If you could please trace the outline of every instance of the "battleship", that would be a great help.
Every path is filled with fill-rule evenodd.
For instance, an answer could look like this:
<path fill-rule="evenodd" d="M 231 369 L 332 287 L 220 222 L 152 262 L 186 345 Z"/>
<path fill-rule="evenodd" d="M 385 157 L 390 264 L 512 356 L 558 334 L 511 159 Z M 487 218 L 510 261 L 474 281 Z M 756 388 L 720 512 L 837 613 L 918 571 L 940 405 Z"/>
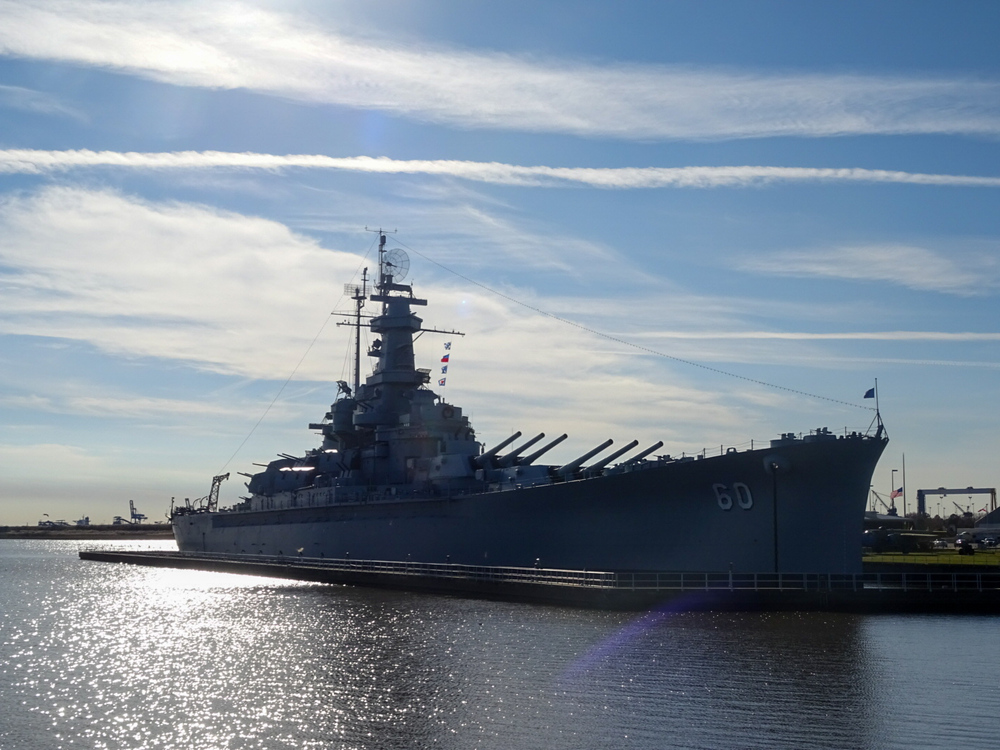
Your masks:
<path fill-rule="evenodd" d="M 836 434 L 823 427 L 801 435 L 786 432 L 762 447 L 720 449 L 719 455 L 656 455 L 662 441 L 629 455 L 639 444 L 635 441 L 608 454 L 610 440 L 563 464 L 546 464 L 539 460 L 567 436 L 544 441 L 544 433 L 520 442 L 520 431 L 486 450 L 464 411 L 430 389 L 432 370 L 415 367 L 414 338 L 422 332 L 457 334 L 425 327 L 413 310 L 428 304 L 404 283 L 410 263 L 403 249 L 386 249 L 386 234 L 379 232 L 378 273 L 347 289 L 355 304 L 346 324 L 355 326 L 353 383 L 337 381 L 337 396 L 322 421 L 308 426 L 321 435 L 320 445 L 302 455 L 282 454 L 256 474 L 247 474 L 247 494 L 231 507 L 218 507 L 219 483 L 229 475 L 215 477 L 209 496 L 171 509 L 171 521 L 179 552 L 246 558 L 250 556 L 380 561 L 571 570 L 858 574 L 862 565 L 862 522 L 872 475 L 888 440 L 879 414 L 867 431 Z M 374 339 L 366 354 L 374 360 L 371 375 L 361 382 L 361 328 L 369 328 Z"/>

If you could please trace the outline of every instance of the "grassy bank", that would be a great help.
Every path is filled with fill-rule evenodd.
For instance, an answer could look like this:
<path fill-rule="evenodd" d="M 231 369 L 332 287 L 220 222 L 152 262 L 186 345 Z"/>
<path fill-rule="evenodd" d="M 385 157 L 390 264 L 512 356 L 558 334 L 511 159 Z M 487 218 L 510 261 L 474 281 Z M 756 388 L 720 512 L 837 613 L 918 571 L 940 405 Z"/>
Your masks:
<path fill-rule="evenodd" d="M 930 552 L 914 552 L 905 554 L 897 552 L 864 555 L 862 560 L 866 563 L 883 563 L 919 565 L 976 566 L 1000 566 L 1000 550 L 996 549 L 978 550 L 972 555 L 960 555 L 957 550 L 938 550 Z"/>

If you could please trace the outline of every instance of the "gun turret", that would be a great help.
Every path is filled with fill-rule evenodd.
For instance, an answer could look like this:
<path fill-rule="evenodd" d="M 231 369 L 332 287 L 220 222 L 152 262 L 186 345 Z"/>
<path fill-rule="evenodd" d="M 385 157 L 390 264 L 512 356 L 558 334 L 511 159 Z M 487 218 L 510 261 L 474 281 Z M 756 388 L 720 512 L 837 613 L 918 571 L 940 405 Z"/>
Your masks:
<path fill-rule="evenodd" d="M 585 468 L 587 472 L 595 472 L 602 469 L 613 461 L 638 445 L 638 440 L 633 440 L 632 442 L 594 464 Z"/>
<path fill-rule="evenodd" d="M 494 446 L 493 448 L 480 455 L 473 458 L 474 465 L 478 468 L 482 468 L 492 462 L 493 457 L 501 450 L 516 440 L 523 434 L 519 431 L 510 437 Z"/>
<path fill-rule="evenodd" d="M 569 474 L 577 470 L 583 463 L 609 446 L 613 443 L 613 439 L 608 439 L 603 443 L 579 457 L 575 460 L 556 469 L 555 473 L 562 475 Z"/>
<path fill-rule="evenodd" d="M 555 439 L 540 449 L 526 457 L 517 460 L 517 465 L 522 466 L 529 465 L 538 458 L 551 449 L 569 437 L 565 433 Z"/>
<path fill-rule="evenodd" d="M 512 451 L 499 458 L 496 462 L 497 467 L 509 467 L 515 464 L 518 455 L 525 450 L 536 443 L 544 437 L 544 432 L 539 434 Z"/>

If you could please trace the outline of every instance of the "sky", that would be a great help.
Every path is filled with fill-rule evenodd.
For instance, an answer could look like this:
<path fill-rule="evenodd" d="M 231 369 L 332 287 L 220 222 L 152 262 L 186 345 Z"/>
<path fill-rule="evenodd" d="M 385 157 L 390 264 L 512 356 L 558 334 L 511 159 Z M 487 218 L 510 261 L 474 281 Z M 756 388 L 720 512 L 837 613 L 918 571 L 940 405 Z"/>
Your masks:
<path fill-rule="evenodd" d="M 571 436 L 549 455 L 552 462 L 570 461 L 603 441 L 654 443 L 673 456 L 760 444 L 785 432 L 868 431 L 875 414 L 864 393 L 875 385 L 890 442 L 872 481 L 884 498 L 905 479 L 908 510 L 914 510 L 916 489 L 1000 485 L 1000 46 L 1000 4 L 984 2 L 598 2 L 358 1 L 336 2 L 0 2 L 0 525 L 127 516 L 129 499 L 152 521 L 164 521 L 172 500 L 207 495 L 213 474 L 232 473 L 220 492 L 223 506 L 245 495 L 244 478 L 280 453 L 302 454 L 320 443 L 307 424 L 320 421 L 336 394 L 335 380 L 351 378 L 350 329 L 336 324 L 351 307 L 343 289 L 375 266 L 378 228 L 389 230 L 387 247 L 405 250 L 425 325 L 466 335 L 423 334 L 416 344 L 418 367 L 437 368 L 446 341 L 453 345 L 443 398 L 463 408 L 488 447 L 515 432 Z M 984 497 L 930 498 L 929 510 L 985 507 Z"/>

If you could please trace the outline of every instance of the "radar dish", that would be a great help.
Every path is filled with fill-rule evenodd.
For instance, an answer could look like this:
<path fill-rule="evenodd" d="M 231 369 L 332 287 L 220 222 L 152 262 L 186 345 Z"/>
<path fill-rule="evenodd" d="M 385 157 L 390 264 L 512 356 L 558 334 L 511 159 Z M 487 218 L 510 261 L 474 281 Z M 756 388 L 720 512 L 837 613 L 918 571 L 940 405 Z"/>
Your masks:
<path fill-rule="evenodd" d="M 401 282 L 407 275 L 409 268 L 409 258 L 405 251 L 399 248 L 393 248 L 385 253 L 383 260 L 383 274 L 392 276 L 395 283 Z"/>

